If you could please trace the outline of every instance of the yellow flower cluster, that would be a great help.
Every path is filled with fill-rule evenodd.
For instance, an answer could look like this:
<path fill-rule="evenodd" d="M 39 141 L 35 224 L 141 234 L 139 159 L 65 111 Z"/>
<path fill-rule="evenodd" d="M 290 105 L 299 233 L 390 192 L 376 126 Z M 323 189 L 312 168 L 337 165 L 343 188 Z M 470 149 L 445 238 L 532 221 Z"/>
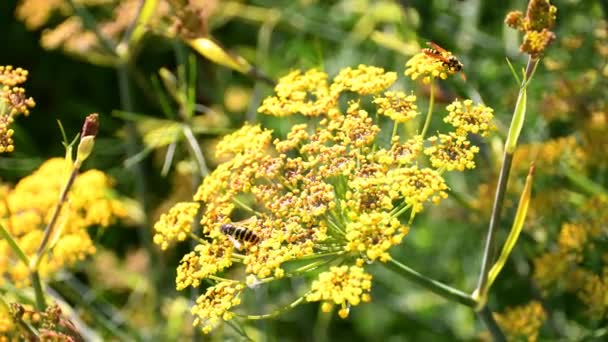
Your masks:
<path fill-rule="evenodd" d="M 241 301 L 240 296 L 245 286 L 236 282 L 225 281 L 208 288 L 204 294 L 197 298 L 196 305 L 192 308 L 191 313 L 196 317 L 193 323 L 194 326 L 201 325 L 203 333 L 208 333 L 223 320 L 229 320 L 233 317 L 233 313 L 229 310 L 233 307 L 239 305 Z"/>
<path fill-rule="evenodd" d="M 333 304 L 340 305 L 339 316 L 345 319 L 348 315 L 350 306 L 356 306 L 362 302 L 368 302 L 372 299 L 369 294 L 371 287 L 372 276 L 366 273 L 362 267 L 356 266 L 331 267 L 329 271 L 324 272 L 320 274 L 317 280 L 313 281 L 310 294 L 305 298 L 310 302 L 321 301 L 325 302 L 322 307 L 324 312 L 329 312 Z"/>
<path fill-rule="evenodd" d="M 431 57 L 426 54 L 421 52 L 413 56 L 406 64 L 405 75 L 410 77 L 415 80 L 422 76 L 423 83 L 428 84 L 433 78 L 447 79 L 448 75 L 447 69 L 442 61 Z"/>
<path fill-rule="evenodd" d="M 465 135 L 469 133 L 479 134 L 486 137 L 489 131 L 496 129 L 492 123 L 493 115 L 493 109 L 482 104 L 473 105 L 473 101 L 469 99 L 462 101 L 456 100 L 446 107 L 446 109 L 449 113 L 444 119 L 445 122 L 450 124 L 456 128 L 456 132 L 460 135 Z"/>
<path fill-rule="evenodd" d="M 14 150 L 13 140 L 12 138 L 14 131 L 10 127 L 14 120 L 14 118 L 20 114 L 29 115 L 29 109 L 35 106 L 33 98 L 25 96 L 25 89 L 19 86 L 27 81 L 28 71 L 21 68 L 14 68 L 11 66 L 0 66 L 0 153 L 11 152 Z"/>
<path fill-rule="evenodd" d="M 525 16 L 521 11 L 515 11 L 508 13 L 505 22 L 507 25 L 524 33 L 524 38 L 520 48 L 521 51 L 530 55 L 534 58 L 539 58 L 543 53 L 551 42 L 556 38 L 555 33 L 550 30 L 555 26 L 557 8 L 551 4 L 549 0 L 530 0 L 528 6 Z"/>
<path fill-rule="evenodd" d="M 454 74 L 462 70 L 463 66 L 459 60 L 450 52 L 433 43 L 428 43 L 432 48 L 427 48 L 416 54 L 406 62 L 406 69 L 404 74 L 413 80 L 417 80 L 421 76 L 423 83 L 428 84 L 434 79 L 438 78 L 445 80 L 449 76 Z"/>
<path fill-rule="evenodd" d="M 608 316 L 608 267 L 605 266 L 600 275 L 582 268 L 577 269 L 570 274 L 568 288 L 572 291 L 576 291 L 577 296 L 585 307 L 585 313 L 591 320 L 600 321 Z M 608 257 L 608 253 L 604 258 Z"/>
<path fill-rule="evenodd" d="M 452 132 L 449 135 L 443 134 L 429 138 L 429 141 L 434 145 L 425 149 L 424 153 L 429 155 L 432 166 L 438 169 L 445 169 L 449 171 L 456 170 L 462 171 L 465 169 L 471 169 L 475 168 L 474 158 L 475 154 L 479 152 L 479 148 L 471 145 L 470 141 L 464 136 Z"/>
<path fill-rule="evenodd" d="M 110 196 L 112 183 L 108 176 L 98 170 L 90 170 L 78 175 L 68 196 L 68 203 L 63 207 L 56 224 L 55 234 L 51 238 L 51 247 L 41 260 L 40 271 L 42 277 L 48 277 L 62 267 L 69 266 L 95 252 L 95 248 L 86 230 L 89 226 L 109 226 L 115 218 L 127 216 L 125 210 L 117 199 Z M 55 158 L 47 161 L 31 174 L 18 182 L 14 188 L 5 188 L 0 201 L 0 223 L 12 236 L 27 256 L 34 257 L 43 236 L 43 232 L 51 217 L 62 189 L 71 170 L 71 163 L 62 158 Z M 16 286 L 24 286 L 30 283 L 28 267 L 11 253 L 7 242 L 3 239 L 0 243 L 0 272 L 7 275 Z"/>
<path fill-rule="evenodd" d="M 276 116 L 300 114 L 308 117 L 308 123 L 293 125 L 283 138 L 260 126 L 247 124 L 235 132 L 226 136 L 217 146 L 216 155 L 223 162 L 204 180 L 193 198 L 202 207 L 201 232 L 194 234 L 189 226 L 199 208 L 190 202 L 177 204 L 155 224 L 156 233 L 155 242 L 164 248 L 187 237 L 198 243 L 194 250 L 184 256 L 177 270 L 177 288 L 196 287 L 207 281 L 215 283 L 196 305 L 197 323 L 207 332 L 221 319 L 230 319 L 230 309 L 240 302 L 240 297 L 261 284 L 287 277 L 317 277 L 311 280 L 311 291 L 300 300 L 321 301 L 327 310 L 329 303 L 341 305 L 340 316 L 347 317 L 349 307 L 368 300 L 372 281 L 363 268 L 363 263 L 386 262 L 390 259 L 390 249 L 403 241 L 416 214 L 447 197 L 448 187 L 441 172 L 475 167 L 472 158 L 478 150 L 466 138 L 469 133 L 485 134 L 491 127 L 492 109 L 465 101 L 452 105 L 450 121 L 457 131 L 428 138 L 419 135 L 399 137 L 397 127 L 419 115 L 415 96 L 388 90 L 398 75 L 376 67 L 360 65 L 356 68 L 345 68 L 329 83 L 328 74 L 314 69 L 306 72 L 295 71 L 280 79 L 273 96 L 266 98 L 259 109 L 263 113 Z M 379 119 L 392 119 L 395 128 L 383 133 Z M 358 94 L 358 98 L 350 101 L 339 101 L 342 93 Z M 230 272 L 236 265 L 243 265 L 245 274 Z M 228 274 L 239 275 L 237 280 L 224 278 Z M 327 271 L 316 272 L 319 267 L 330 267 Z M 346 102 L 346 108 L 340 108 L 340 102 Z M 380 118 L 368 109 L 384 116 Z"/>
<path fill-rule="evenodd" d="M 515 169 L 521 172 L 526 172 L 531 162 L 534 162 L 537 168 L 547 174 L 559 173 L 563 165 L 575 169 L 579 169 L 587 159 L 584 152 L 575 136 L 567 136 L 538 143 L 524 144 L 520 145 L 516 151 L 513 158 L 513 164 Z"/>
<path fill-rule="evenodd" d="M 497 322 L 507 335 L 509 341 L 520 341 L 522 340 L 532 342 L 537 341 L 540 327 L 542 326 L 547 318 L 547 316 L 540 302 L 534 301 L 528 302 L 528 304 L 507 309 L 504 313 L 498 313 L 494 315 Z"/>
<path fill-rule="evenodd" d="M 601 196 L 590 199 L 580 211 L 581 217 L 579 221 L 562 224 L 557 240 L 557 248 L 553 251 L 547 252 L 534 259 L 534 269 L 533 278 L 546 292 L 561 281 L 565 283 L 567 290 L 576 293 L 578 298 L 586 305 L 588 316 L 592 319 L 601 320 L 608 312 L 608 303 L 605 296 L 608 290 L 608 254 L 603 254 L 602 265 L 598 271 L 584 268 L 588 266 L 587 259 L 589 254 L 597 251 L 599 245 L 603 244 L 603 238 L 608 232 L 605 224 L 608 220 L 608 199 Z"/>
<path fill-rule="evenodd" d="M 118 2 L 110 0 L 79 0 L 78 5 L 92 12 L 98 12 L 104 5 L 103 12 L 108 12 L 110 17 L 95 22 L 99 35 L 87 28 L 81 17 L 75 14 L 72 6 L 68 0 L 21 0 L 16 10 L 16 17 L 24 22 L 27 28 L 31 30 L 37 30 L 49 24 L 56 14 L 63 16 L 63 21 L 54 27 L 47 27 L 41 34 L 41 46 L 46 49 L 56 49 L 61 48 L 66 52 L 93 61 L 101 61 L 100 57 L 108 53 L 104 49 L 104 43 L 100 41 L 100 36 L 111 44 L 121 39 L 125 31 L 131 28 L 139 13 L 139 0 L 126 0 Z M 152 23 L 157 24 L 158 20 L 167 16 L 169 12 L 169 5 L 167 1 L 159 1 L 152 19 Z"/>
<path fill-rule="evenodd" d="M 387 91 L 383 96 L 375 98 L 373 102 L 378 106 L 377 113 L 384 115 L 399 123 L 405 122 L 419 115 L 416 103 L 416 96 L 412 94 L 408 95 L 402 92 Z"/>
<path fill-rule="evenodd" d="M 191 231 L 193 217 L 195 216 L 200 206 L 198 203 L 190 202 L 186 203 L 178 203 L 165 214 L 162 214 L 159 220 L 154 227 L 155 231 L 159 233 L 154 235 L 153 239 L 155 243 L 161 246 L 161 249 L 165 250 L 169 247 L 169 243 L 173 241 L 183 241 L 187 238 Z"/>

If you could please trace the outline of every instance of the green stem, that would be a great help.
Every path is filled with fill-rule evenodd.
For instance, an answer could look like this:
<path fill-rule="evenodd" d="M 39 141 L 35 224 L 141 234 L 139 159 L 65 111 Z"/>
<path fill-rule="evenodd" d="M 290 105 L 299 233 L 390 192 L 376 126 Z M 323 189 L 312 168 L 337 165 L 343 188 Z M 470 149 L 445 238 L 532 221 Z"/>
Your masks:
<path fill-rule="evenodd" d="M 477 289 L 479 294 L 486 285 L 488 278 L 488 273 L 494 254 L 495 236 L 502 209 L 512 162 L 513 156 L 505 150 L 502 166 L 500 172 L 494 201 L 487 234 L 479 279 Z"/>
<path fill-rule="evenodd" d="M 309 294 L 307 293 L 302 296 L 296 299 L 295 301 L 284 307 L 276 310 L 268 314 L 256 315 L 242 315 L 241 317 L 251 320 L 260 320 L 264 319 L 273 318 L 281 315 L 282 314 L 291 310 L 304 301 L 306 296 Z"/>
<path fill-rule="evenodd" d="M 151 264 L 156 266 L 151 269 L 151 278 L 154 284 L 156 291 L 164 291 L 164 284 L 162 278 L 165 270 L 158 251 L 154 245 L 152 239 L 150 227 L 149 216 L 145 215 L 143 221 L 137 230 L 138 237 L 150 257 Z M 116 68 L 117 73 L 119 93 L 121 109 L 127 112 L 134 112 L 134 107 L 131 92 L 130 81 L 128 75 L 128 70 L 129 64 L 127 60 Z M 147 186 L 146 182 L 147 174 L 141 163 L 135 163 L 127 168 L 134 174 L 134 178 L 136 198 L 143 209 L 144 214 L 150 212 L 150 206 Z M 127 159 L 137 155 L 141 149 L 140 136 L 134 122 L 128 121 L 125 123 L 126 139 L 126 150 L 128 157 Z M 153 304 L 156 321 L 160 321 L 161 302 L 154 299 Z"/>
<path fill-rule="evenodd" d="M 430 94 L 428 111 L 421 135 L 423 140 L 424 138 L 430 125 L 431 120 L 433 111 L 435 96 L 434 84 L 432 80 L 431 79 L 430 88 Z"/>
<path fill-rule="evenodd" d="M 394 126 L 393 124 L 393 129 L 392 131 L 390 143 L 392 143 L 393 138 L 397 135 L 398 129 L 398 125 L 400 124 L 396 121 L 393 122 Z"/>
<path fill-rule="evenodd" d="M 505 148 L 504 154 L 494 199 L 493 207 L 489 223 L 482 261 L 480 274 L 477 289 L 474 293 L 481 294 L 488 281 L 488 272 L 494 255 L 495 243 L 495 235 L 503 206 L 504 198 L 506 192 L 514 151 L 509 152 L 509 148 Z M 527 85 L 534 73 L 538 60 L 529 58 L 524 79 L 522 81 L 522 86 L 518 97 L 518 101 L 522 99 L 522 95 L 526 90 Z M 519 132 L 513 133 L 511 128 L 517 124 L 515 118 L 511 123 L 509 134 L 507 138 L 507 142 L 512 141 L 514 148 L 517 143 L 517 138 L 512 136 L 512 134 L 519 135 Z M 517 109 L 519 104 L 515 105 Z M 519 119 L 523 121 L 523 117 Z"/>
<path fill-rule="evenodd" d="M 324 342 L 328 341 L 328 331 L 332 316 L 332 312 L 323 312 L 321 304 L 319 306 L 317 317 L 317 320 L 313 332 L 313 336 L 315 341 Z M 333 305 L 332 308 L 333 311 Z"/>
<path fill-rule="evenodd" d="M 79 171 L 79 167 L 75 165 L 73 168 L 68 180 L 64 186 L 53 212 L 50 220 L 45 229 L 43 237 L 37 250 L 36 254 L 29 264 L 30 272 L 30 277 L 34 288 L 36 301 L 36 306 L 38 310 L 42 311 L 46 309 L 46 302 L 40 277 L 38 271 L 41 260 L 48 246 L 48 243 L 55 229 L 56 224 L 62 208 L 67 201 L 68 193 L 72 186 Z"/>
<path fill-rule="evenodd" d="M 31 280 L 34 288 L 36 303 L 36 308 L 40 311 L 44 311 L 46 308 L 46 303 L 42 285 L 37 269 L 35 269 L 31 271 Z"/>
<path fill-rule="evenodd" d="M 451 287 L 433 279 L 429 278 L 391 258 L 388 263 L 384 264 L 389 268 L 402 276 L 415 283 L 448 300 L 457 302 L 469 307 L 473 308 L 477 306 L 477 302 L 469 295 L 457 289 Z"/>
<path fill-rule="evenodd" d="M 65 185 L 60 195 L 58 203 L 55 207 L 51 218 L 45 229 L 43 238 L 37 250 L 34 268 L 37 269 L 40 262 L 41 258 L 47 247 L 49 239 L 54 231 L 55 226 L 60 213 L 63 206 L 67 200 L 67 196 L 72 186 L 79 171 L 79 167 L 74 166 L 68 180 Z"/>
<path fill-rule="evenodd" d="M 11 234 L 1 225 L 0 226 L 0 236 L 5 239 L 8 243 L 11 249 L 26 266 L 29 266 L 30 261 L 29 260 L 29 259 L 20 247 L 13 238 Z"/>
<path fill-rule="evenodd" d="M 501 329 L 496 322 L 493 317 L 491 310 L 485 305 L 482 309 L 477 312 L 477 314 L 484 323 L 492 336 L 494 342 L 505 342 L 507 341 L 505 336 Z"/>
<path fill-rule="evenodd" d="M 191 150 L 197 162 L 197 165 L 199 169 L 200 174 L 205 177 L 209 174 L 209 170 L 206 163 L 203 153 L 190 126 L 189 127 L 186 123 L 183 127 L 183 132 L 187 140 Z"/>
<path fill-rule="evenodd" d="M 239 200 L 235 197 L 233 197 L 232 201 L 236 204 L 240 206 L 241 208 L 246 210 L 258 216 L 261 216 L 264 215 L 260 212 L 252 208 L 243 202 Z"/>

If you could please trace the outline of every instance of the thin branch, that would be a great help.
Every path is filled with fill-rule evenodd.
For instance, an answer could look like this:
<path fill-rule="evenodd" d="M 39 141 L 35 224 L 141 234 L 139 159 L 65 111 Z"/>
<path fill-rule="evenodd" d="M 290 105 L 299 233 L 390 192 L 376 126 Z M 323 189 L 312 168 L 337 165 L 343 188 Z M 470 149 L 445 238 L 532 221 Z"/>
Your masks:
<path fill-rule="evenodd" d="M 481 293 L 487 282 L 488 278 L 488 272 L 493 258 L 495 246 L 495 236 L 503 206 L 504 198 L 506 191 L 513 158 L 513 153 L 509 153 L 508 149 L 505 148 L 504 154 L 495 195 L 492 212 L 489 223 L 479 279 L 476 293 Z M 520 94 L 519 98 L 521 98 L 521 94 L 525 89 L 536 68 L 539 61 L 529 58 L 524 78 L 522 81 L 522 88 L 520 88 Z"/>
<path fill-rule="evenodd" d="M 491 311 L 486 305 L 481 310 L 477 312 L 478 317 L 483 321 L 492 336 L 494 342 L 505 342 L 507 341 L 505 336 L 501 329 L 495 321 Z"/>
<path fill-rule="evenodd" d="M 477 302 L 468 294 L 433 279 L 429 278 L 401 263 L 391 258 L 385 265 L 389 268 L 411 281 L 448 300 L 457 302 L 472 308 L 477 307 Z"/>

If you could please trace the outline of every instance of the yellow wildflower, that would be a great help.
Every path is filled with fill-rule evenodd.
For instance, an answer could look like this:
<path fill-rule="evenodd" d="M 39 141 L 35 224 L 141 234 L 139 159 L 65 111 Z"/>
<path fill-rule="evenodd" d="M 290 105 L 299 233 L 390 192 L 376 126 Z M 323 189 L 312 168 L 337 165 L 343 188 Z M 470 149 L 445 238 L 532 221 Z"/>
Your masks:
<path fill-rule="evenodd" d="M 535 162 L 537 169 L 541 169 L 547 174 L 553 174 L 557 173 L 565 166 L 572 168 L 576 170 L 581 168 L 587 159 L 575 136 L 568 136 L 550 140 L 540 143 L 523 144 L 518 147 L 514 155 L 513 161 L 514 169 L 522 171 L 527 170 L 531 162 Z"/>
<path fill-rule="evenodd" d="M 241 302 L 240 296 L 245 285 L 233 282 L 225 281 L 208 288 L 204 294 L 197 298 L 195 306 L 191 309 L 191 313 L 196 317 L 192 326 L 201 326 L 204 333 L 208 333 L 216 326 L 220 323 L 220 320 L 226 321 L 232 319 L 233 314 L 230 310 L 235 306 L 238 306 Z"/>
<path fill-rule="evenodd" d="M 363 271 L 364 260 L 386 262 L 390 259 L 390 248 L 401 243 L 411 227 L 400 222 L 408 211 L 410 220 L 430 202 L 435 204 L 447 196 L 448 187 L 434 163 L 429 167 L 419 167 L 418 160 L 424 158 L 423 147 L 426 141 L 421 135 L 402 137 L 394 133 L 388 144 L 381 137 L 381 126 L 375 122 L 376 116 L 366 110 L 372 100 L 376 105 L 376 112 L 384 115 L 396 125 L 418 115 L 414 96 L 399 92 L 384 92 L 383 96 L 370 99 L 363 95 L 383 93 L 395 80 L 397 75 L 379 68 L 360 65 L 357 69 L 347 68 L 341 71 L 328 87 L 326 74 L 316 70 L 305 72 L 295 71 L 280 80 L 275 95 L 266 99 L 260 108 L 261 112 L 274 115 L 290 115 L 296 113 L 319 116 L 318 120 L 292 126 L 286 137 L 273 137 L 276 133 L 256 125 L 247 125 L 227 136 L 217 145 L 217 155 L 223 160 L 212 173 L 204 179 L 193 199 L 202 209 L 202 231 L 195 236 L 175 218 L 180 214 L 171 211 L 156 224 L 163 230 L 156 242 L 161 244 L 187 234 L 199 245 L 184 256 L 177 272 L 177 288 L 198 287 L 204 279 L 216 281 L 216 273 L 228 274 L 240 278 L 229 284 L 248 284 L 251 288 L 237 291 L 253 291 L 256 285 L 315 271 L 316 258 L 326 258 L 340 264 L 323 273 L 311 286 L 311 292 L 305 297 L 310 301 L 322 301 L 324 310 L 334 304 L 342 305 L 339 315 L 346 318 L 349 306 L 368 300 L 372 278 Z M 207 306 L 226 305 L 208 298 L 194 309 L 204 319 L 197 321 L 207 330 L 213 328 L 227 309 L 219 306 L 212 319 L 200 310 L 215 310 Z M 471 169 L 474 165 L 471 160 L 475 149 L 461 136 L 454 148 L 467 149 L 469 154 L 457 155 L 456 163 L 464 163 Z M 346 108 L 341 108 L 338 100 L 342 92 L 353 92 L 361 96 L 348 102 Z M 237 263 L 244 266 L 244 272 L 230 272 Z M 488 116 L 479 119 L 479 126 L 490 125 Z M 192 220 L 192 213 L 184 216 L 184 222 Z M 419 164 L 427 166 L 429 160 L 422 160 Z M 302 267 L 290 267 L 302 263 Z"/>
<path fill-rule="evenodd" d="M 183 241 L 187 238 L 191 231 L 194 218 L 199 208 L 199 204 L 191 202 L 181 202 L 173 206 L 167 214 L 162 214 L 159 220 L 154 226 L 155 234 L 153 239 L 156 244 L 160 245 L 163 250 L 167 249 L 170 243 L 177 241 Z"/>
<path fill-rule="evenodd" d="M 355 70 L 349 67 L 342 69 L 336 77 L 335 77 L 331 86 L 332 92 L 347 91 L 351 91 L 363 95 L 376 94 L 390 87 L 397 80 L 397 74 L 394 72 L 386 72 L 381 68 L 361 64 Z"/>
<path fill-rule="evenodd" d="M 255 125 L 245 124 L 243 127 L 231 134 L 226 136 L 216 147 L 216 156 L 223 157 L 233 156 L 237 154 L 254 154 L 263 152 L 266 147 L 270 145 L 271 141 L 271 131 L 267 130 L 262 130 L 259 125 Z"/>
<path fill-rule="evenodd" d="M 416 100 L 416 96 L 412 94 L 407 96 L 404 92 L 400 92 L 387 91 L 380 97 L 376 97 L 373 102 L 378 106 L 377 114 L 382 114 L 389 117 L 397 123 L 402 123 L 410 120 L 418 115 Z"/>
<path fill-rule="evenodd" d="M 564 223 L 561 228 L 559 235 L 558 241 L 560 249 L 561 250 L 567 253 L 581 253 L 588 239 L 588 233 L 585 228 L 581 224 Z"/>
<path fill-rule="evenodd" d="M 430 160 L 433 167 L 440 169 L 444 169 L 448 171 L 457 170 L 462 171 L 465 169 L 471 169 L 475 168 L 474 158 L 475 154 L 479 152 L 479 148 L 476 146 L 471 146 L 470 141 L 466 139 L 466 136 L 459 135 L 455 133 L 450 133 L 449 135 L 441 134 L 431 137 L 428 140 L 434 145 L 423 150 L 425 154 L 430 156 Z"/>
<path fill-rule="evenodd" d="M 178 267 L 176 280 L 177 290 L 181 290 L 189 286 L 198 287 L 201 281 L 211 275 L 213 275 L 232 265 L 232 259 L 233 245 L 228 243 L 220 244 L 200 244 L 196 246 L 194 251 L 187 254 L 183 257 Z"/>
<path fill-rule="evenodd" d="M 392 142 L 391 149 L 389 150 L 382 149 L 375 153 L 375 157 L 378 163 L 386 165 L 405 165 L 413 163 L 417 158 L 423 148 L 423 140 L 421 135 L 417 135 L 403 143 L 400 142 L 398 136 L 393 137 Z"/>
<path fill-rule="evenodd" d="M 446 107 L 446 108 L 449 113 L 444 119 L 445 122 L 450 124 L 456 128 L 456 133 L 464 136 L 468 133 L 480 134 L 482 136 L 486 136 L 490 130 L 495 129 L 492 123 L 493 115 L 493 109 L 481 104 L 473 106 L 473 100 L 468 100 L 462 101 L 456 100 Z"/>
<path fill-rule="evenodd" d="M 429 56 L 423 52 L 419 52 L 406 62 L 406 66 L 405 75 L 411 77 L 412 80 L 415 80 L 422 76 L 423 83 L 429 84 L 433 78 L 447 79 L 448 75 L 448 72 L 443 62 L 440 60 Z"/>
<path fill-rule="evenodd" d="M 40 265 L 41 277 L 48 277 L 62 267 L 70 266 L 95 252 L 95 248 L 86 230 L 87 227 L 99 225 L 105 227 L 113 223 L 116 218 L 126 216 L 126 211 L 118 200 L 110 197 L 112 182 L 103 172 L 92 170 L 78 174 L 68 195 L 68 202 L 63 208 L 57 220 L 56 234 L 52 238 L 52 243 L 47 254 L 42 257 Z M 44 229 L 50 220 L 62 189 L 73 164 L 61 158 L 53 158 L 44 163 L 30 175 L 20 180 L 13 189 L 10 189 L 0 204 L 0 224 L 7 229 L 25 253 L 30 257 L 34 255 L 42 239 Z M 0 256 L 16 262 L 12 265 L 0 263 L 0 271 L 7 273 L 16 284 L 23 286 L 28 284 L 28 267 L 11 255 Z M 0 251 L 8 253 L 5 241 L 0 241 Z"/>
<path fill-rule="evenodd" d="M 508 337 L 509 341 L 518 341 L 522 339 L 531 342 L 537 341 L 539 330 L 547 318 L 547 316 L 540 302 L 534 301 L 528 302 L 528 304 L 507 309 L 504 313 L 498 313 L 494 315 L 496 320 L 500 327 L 504 330 Z"/>
<path fill-rule="evenodd" d="M 421 169 L 417 166 L 390 170 L 387 176 L 392 185 L 393 191 L 395 191 L 405 198 L 405 203 L 412 207 L 412 216 L 422 211 L 423 205 L 426 201 L 430 200 L 434 203 L 438 203 L 442 199 L 447 197 L 447 193 L 444 191 L 448 189 L 445 181 L 437 171 L 429 168 L 423 168 Z"/>
<path fill-rule="evenodd" d="M 553 285 L 565 276 L 568 269 L 572 262 L 572 259 L 565 254 L 559 251 L 557 252 L 547 252 L 533 259 L 534 266 L 533 279 L 538 283 L 541 288 L 547 288 Z"/>
<path fill-rule="evenodd" d="M 294 71 L 287 75 L 279 79 L 278 83 L 275 87 L 276 96 L 266 98 L 259 109 L 259 112 L 276 116 L 285 116 L 299 113 L 308 116 L 318 116 L 324 114 L 332 107 L 336 105 L 338 93 L 330 91 L 327 81 L 327 74 L 313 69 L 303 74 L 298 70 Z"/>
<path fill-rule="evenodd" d="M 33 98 L 25 96 L 25 90 L 19 85 L 27 81 L 28 71 L 21 68 L 14 68 L 11 66 L 0 66 L 0 153 L 13 152 L 14 148 L 12 137 L 14 133 L 14 129 L 10 129 L 10 125 L 14 122 L 14 118 L 20 114 L 29 115 L 29 109 L 35 106 Z"/>
<path fill-rule="evenodd" d="M 390 257 L 388 250 L 394 245 L 399 244 L 407 233 L 409 228 L 401 225 L 400 221 L 386 212 L 373 212 L 363 214 L 357 217 L 350 217 L 351 221 L 346 227 L 346 234 L 345 236 L 348 242 L 344 250 L 365 253 L 368 259 L 373 261 L 379 258 L 381 261 L 386 262 Z"/>
<path fill-rule="evenodd" d="M 585 304 L 585 313 L 590 319 L 599 321 L 606 317 L 608 313 L 608 267 L 604 267 L 602 276 L 582 268 L 578 268 L 572 273 L 568 286 L 568 290 L 575 292 L 580 301 Z"/>
<path fill-rule="evenodd" d="M 339 267 L 331 267 L 329 271 L 320 274 L 317 280 L 313 281 L 310 294 L 305 297 L 308 302 L 321 301 L 336 304 L 341 306 L 339 313 L 340 318 L 346 318 L 349 313 L 350 306 L 356 306 L 362 302 L 367 302 L 371 300 L 370 294 L 372 276 L 368 274 L 359 266 L 341 266 Z"/>

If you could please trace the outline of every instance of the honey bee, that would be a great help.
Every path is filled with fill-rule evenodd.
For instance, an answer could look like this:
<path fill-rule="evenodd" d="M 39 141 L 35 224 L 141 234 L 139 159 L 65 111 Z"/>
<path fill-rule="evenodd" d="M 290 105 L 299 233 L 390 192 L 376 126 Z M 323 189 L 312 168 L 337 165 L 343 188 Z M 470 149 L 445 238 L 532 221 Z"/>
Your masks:
<path fill-rule="evenodd" d="M 252 231 L 251 229 L 244 226 L 245 221 L 234 223 L 225 223 L 220 226 L 220 231 L 224 234 L 230 239 L 237 249 L 240 249 L 242 242 L 248 242 L 252 244 L 256 244 L 261 241 L 261 237 Z"/>
<path fill-rule="evenodd" d="M 453 55 L 448 51 L 436 44 L 431 42 L 426 42 L 430 47 L 422 50 L 427 56 L 440 60 L 450 73 L 454 74 L 463 70 L 463 64 Z M 464 80 L 464 74 L 461 74 Z"/>

